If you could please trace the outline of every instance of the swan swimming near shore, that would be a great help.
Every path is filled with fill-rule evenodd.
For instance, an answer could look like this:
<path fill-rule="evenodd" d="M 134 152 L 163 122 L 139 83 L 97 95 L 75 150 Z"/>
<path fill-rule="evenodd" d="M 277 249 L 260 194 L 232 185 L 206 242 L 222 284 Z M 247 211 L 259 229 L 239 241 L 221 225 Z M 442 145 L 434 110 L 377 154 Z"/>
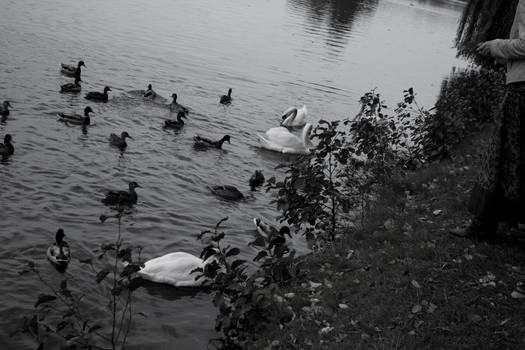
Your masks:
<path fill-rule="evenodd" d="M 310 140 L 311 133 L 313 128 L 312 124 L 308 123 L 301 129 L 301 135 L 299 136 L 291 132 L 285 127 L 275 127 L 270 129 L 263 135 L 258 134 L 262 147 L 270 150 L 287 154 L 308 154 L 313 146 Z"/>

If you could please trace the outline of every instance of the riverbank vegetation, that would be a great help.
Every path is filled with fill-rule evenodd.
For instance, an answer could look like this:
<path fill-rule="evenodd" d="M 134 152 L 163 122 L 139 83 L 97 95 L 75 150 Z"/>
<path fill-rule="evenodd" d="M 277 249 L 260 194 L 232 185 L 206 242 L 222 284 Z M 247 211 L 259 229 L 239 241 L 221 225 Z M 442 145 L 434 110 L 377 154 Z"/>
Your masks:
<path fill-rule="evenodd" d="M 289 165 L 285 179 L 270 179 L 266 188 L 277 193 L 276 205 L 282 212 L 281 220 L 310 241 L 314 251 L 306 256 L 290 259 L 293 253 L 280 236 L 280 241 L 288 255 L 272 254 L 268 241 L 262 241 L 264 261 L 256 273 L 248 277 L 244 262 L 220 263 L 225 269 L 217 274 L 222 287 L 214 300 L 220 311 L 216 328 L 224 335 L 216 344 L 220 348 L 308 349 L 505 348 L 518 348 L 525 345 L 525 279 L 523 249 L 525 233 L 501 227 L 501 239 L 493 242 L 476 242 L 451 236 L 448 230 L 467 225 L 469 216 L 465 204 L 476 177 L 479 156 L 490 136 L 493 117 L 503 92 L 503 73 L 481 69 L 469 69 L 452 75 L 443 85 L 439 102 L 431 112 L 418 107 L 413 89 L 405 90 L 402 102 L 390 111 L 374 90 L 361 98 L 362 108 L 356 118 L 330 122 L 321 121 L 314 134 L 318 146 L 311 156 Z M 212 250 L 223 258 L 235 253 L 208 246 L 205 255 Z M 232 291 L 222 283 L 230 278 L 235 280 Z"/>

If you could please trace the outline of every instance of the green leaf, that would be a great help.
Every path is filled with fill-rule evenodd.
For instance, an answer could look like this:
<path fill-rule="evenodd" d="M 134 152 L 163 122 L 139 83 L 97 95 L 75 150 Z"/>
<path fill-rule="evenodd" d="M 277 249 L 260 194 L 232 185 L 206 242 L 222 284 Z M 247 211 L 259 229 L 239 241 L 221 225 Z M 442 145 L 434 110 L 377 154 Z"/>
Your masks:
<path fill-rule="evenodd" d="M 102 269 L 104 270 L 99 271 L 96 276 L 96 282 L 99 283 L 109 274 L 109 271 L 106 269 Z"/>
<path fill-rule="evenodd" d="M 54 295 L 42 294 L 43 293 L 39 294 L 38 299 L 34 306 L 35 308 L 41 304 L 49 302 L 54 300 L 58 298 Z"/>
<path fill-rule="evenodd" d="M 229 250 L 225 255 L 227 257 L 238 255 L 240 253 L 240 249 L 238 248 L 233 248 Z"/>

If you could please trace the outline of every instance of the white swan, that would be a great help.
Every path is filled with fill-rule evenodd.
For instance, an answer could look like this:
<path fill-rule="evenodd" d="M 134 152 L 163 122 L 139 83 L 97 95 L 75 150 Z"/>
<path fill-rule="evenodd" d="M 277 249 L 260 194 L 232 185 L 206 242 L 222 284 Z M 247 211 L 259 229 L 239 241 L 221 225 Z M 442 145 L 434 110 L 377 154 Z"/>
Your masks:
<path fill-rule="evenodd" d="M 313 146 L 310 140 L 310 136 L 312 131 L 313 125 L 309 123 L 307 123 L 300 132 L 302 136 L 299 136 L 291 132 L 285 127 L 277 127 L 269 129 L 264 135 L 259 135 L 262 146 L 267 149 L 283 153 L 296 154 L 308 154 Z"/>
<path fill-rule="evenodd" d="M 301 108 L 291 107 L 284 111 L 282 115 L 282 119 L 281 126 L 290 127 L 303 127 L 306 123 L 307 111 L 306 104 Z"/>
<path fill-rule="evenodd" d="M 136 273 L 143 278 L 155 282 L 169 284 L 178 287 L 198 287 L 203 285 L 208 279 L 202 277 L 197 280 L 194 278 L 201 273 L 197 272 L 191 273 L 197 268 L 203 268 L 216 258 L 212 256 L 205 261 L 191 254 L 183 252 L 174 252 L 146 261 L 143 268 Z"/>

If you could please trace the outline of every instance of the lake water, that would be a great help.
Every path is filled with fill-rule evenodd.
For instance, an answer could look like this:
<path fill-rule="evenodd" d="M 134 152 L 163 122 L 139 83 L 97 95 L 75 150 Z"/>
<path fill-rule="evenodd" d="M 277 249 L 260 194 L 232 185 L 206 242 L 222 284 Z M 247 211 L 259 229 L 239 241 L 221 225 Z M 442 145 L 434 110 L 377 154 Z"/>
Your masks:
<path fill-rule="evenodd" d="M 23 336 L 7 337 L 17 319 L 30 312 L 42 285 L 32 276 L 17 274 L 29 260 L 35 261 L 45 278 L 56 285 L 62 277 L 46 262 L 45 251 L 58 227 L 64 228 L 74 256 L 67 273 L 73 288 L 93 295 L 98 291 L 91 272 L 74 258 L 90 256 L 100 244 L 114 241 L 116 226 L 114 222 L 99 223 L 98 215 L 112 213 L 100 201 L 106 189 L 126 189 L 129 181 L 139 182 L 139 200 L 132 214 L 125 218 L 122 229 L 125 240 L 143 246 L 144 259 L 180 250 L 198 254 L 203 246 L 194 236 L 201 231 L 212 227 L 222 216 L 230 217 L 225 226 L 230 242 L 240 247 L 246 259 L 255 252 L 245 245 L 255 236 L 251 220 L 255 215 L 274 222 L 278 214 L 271 203 L 272 195 L 260 190 L 250 193 L 247 181 L 255 169 L 262 169 L 266 177 L 283 174 L 276 166 L 288 158 L 259 148 L 257 134 L 278 125 L 280 113 L 290 106 L 308 105 L 310 122 L 354 116 L 358 110 L 359 96 L 376 87 L 392 106 L 402 98 L 402 90 L 414 86 L 419 103 L 428 108 L 434 104 L 442 80 L 458 62 L 452 42 L 463 2 L 444 0 L 272 0 L 250 1 L 232 0 L 86 1 L 46 0 L 2 0 L 0 28 L 0 101 L 9 100 L 14 105 L 9 119 L 0 125 L 0 137 L 9 132 L 15 141 L 15 155 L 0 165 L 0 272 L 1 276 L 0 341 L 4 349 L 36 348 L 32 340 Z M 141 349 L 201 349 L 213 335 L 215 312 L 208 294 L 181 291 L 165 286 L 152 285 L 136 290 L 133 307 L 137 314 L 129 343 Z M 179 133 L 163 130 L 163 120 L 174 117 L 164 106 L 143 101 L 130 91 L 144 89 L 149 82 L 165 98 L 177 92 L 178 102 L 192 109 L 185 126 Z M 78 95 L 60 94 L 58 86 L 72 80 L 59 73 L 60 62 L 75 63 L 82 58 L 88 67 L 82 71 L 83 93 Z M 89 104 L 94 110 L 93 125 L 84 130 L 57 121 L 56 112 L 81 112 Z M 206 187 L 213 184 L 234 184 L 248 196 L 243 202 L 233 203 L 215 198 Z M 194 150 L 192 137 L 197 134 L 217 139 L 228 133 L 231 137 L 231 145 L 226 143 L 223 150 Z M 133 137 L 124 153 L 108 145 L 108 134 L 127 130 Z M 102 90 L 105 85 L 112 87 L 108 104 L 91 103 L 83 98 L 85 91 Z M 225 108 L 217 99 L 232 87 L 233 103 Z M 97 319 L 105 305 L 91 304 L 88 314 Z M 296 249 L 306 251 L 301 238 L 295 240 Z"/>

